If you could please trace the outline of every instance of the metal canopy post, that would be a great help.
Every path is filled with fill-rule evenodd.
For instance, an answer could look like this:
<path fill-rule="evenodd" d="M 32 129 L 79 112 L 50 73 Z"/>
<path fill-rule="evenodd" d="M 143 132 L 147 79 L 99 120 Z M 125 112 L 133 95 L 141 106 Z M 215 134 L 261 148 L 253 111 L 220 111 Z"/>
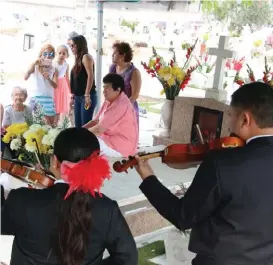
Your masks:
<path fill-rule="evenodd" d="M 140 2 L 140 0 L 97 0 L 97 38 L 96 65 L 96 84 L 98 96 L 97 106 L 97 110 L 100 108 L 101 104 L 101 92 L 102 72 L 102 64 L 103 48 L 102 44 L 103 40 L 103 3 L 106 2 Z"/>
<path fill-rule="evenodd" d="M 103 0 L 98 0 L 97 3 L 97 41 L 96 60 L 96 83 L 98 100 L 97 103 L 97 110 L 100 108 L 101 104 L 101 91 L 102 71 L 102 61 L 103 51 L 102 47 L 103 35 Z"/>

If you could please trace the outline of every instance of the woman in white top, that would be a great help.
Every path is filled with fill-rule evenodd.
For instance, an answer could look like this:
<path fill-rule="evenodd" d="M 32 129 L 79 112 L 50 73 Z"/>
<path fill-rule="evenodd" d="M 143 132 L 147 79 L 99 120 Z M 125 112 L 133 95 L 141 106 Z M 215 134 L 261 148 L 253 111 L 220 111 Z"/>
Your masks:
<path fill-rule="evenodd" d="M 12 104 L 5 107 L 4 112 L 2 124 L 3 127 L 6 128 L 11 125 L 17 123 L 23 123 L 27 121 L 32 119 L 32 112 L 30 108 L 26 105 L 23 103 L 26 101 L 27 97 L 27 91 L 24 89 L 20 87 L 14 87 L 12 91 L 12 99 L 13 103 Z"/>
<path fill-rule="evenodd" d="M 53 46 L 49 44 L 43 46 L 40 52 L 39 57 L 34 63 L 32 63 L 29 69 L 25 75 L 25 80 L 28 80 L 32 74 L 33 87 L 32 85 L 32 102 L 34 101 L 41 105 L 43 112 L 48 123 L 53 126 L 54 124 L 56 112 L 54 102 L 54 89 L 57 88 L 58 76 L 58 72 L 56 68 L 52 66 L 52 61 L 55 56 L 55 50 Z"/>

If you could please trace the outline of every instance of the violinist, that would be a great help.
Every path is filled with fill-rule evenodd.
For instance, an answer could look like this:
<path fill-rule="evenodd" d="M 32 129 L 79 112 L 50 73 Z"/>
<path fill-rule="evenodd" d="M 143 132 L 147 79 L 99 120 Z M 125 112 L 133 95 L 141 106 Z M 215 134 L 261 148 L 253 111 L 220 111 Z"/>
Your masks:
<path fill-rule="evenodd" d="M 168 190 L 156 177 L 148 162 L 137 158 L 138 162 L 136 169 L 143 180 L 140 186 L 141 190 L 158 212 L 180 230 L 191 229 L 189 248 L 190 252 L 197 253 L 192 262 L 193 265 L 232 265 L 237 264 L 244 265 L 273 264 L 273 209 L 272 205 L 273 199 L 273 180 L 272 176 L 273 156 L 273 88 L 266 83 L 254 82 L 243 86 L 233 93 L 231 103 L 231 127 L 234 133 L 246 141 L 245 147 L 229 148 L 210 152 L 199 167 L 191 185 L 183 197 L 179 199 Z"/>
<path fill-rule="evenodd" d="M 14 239 L 10 265 L 27 264 L 73 265 L 79 264 L 86 265 L 122 265 L 137 265 L 137 250 L 134 240 L 126 222 L 116 202 L 107 197 L 99 192 L 104 180 L 110 176 L 110 167 L 106 159 L 99 154 L 99 143 L 95 135 L 83 128 L 70 128 L 61 132 L 57 137 L 54 144 L 54 154 L 51 160 L 50 169 L 57 179 L 53 187 L 41 190 L 22 188 L 10 191 L 9 196 L 2 207 L 1 222 L 1 233 L 5 235 L 15 235 Z M 102 260 L 105 248 L 111 256 L 106 260 Z"/>

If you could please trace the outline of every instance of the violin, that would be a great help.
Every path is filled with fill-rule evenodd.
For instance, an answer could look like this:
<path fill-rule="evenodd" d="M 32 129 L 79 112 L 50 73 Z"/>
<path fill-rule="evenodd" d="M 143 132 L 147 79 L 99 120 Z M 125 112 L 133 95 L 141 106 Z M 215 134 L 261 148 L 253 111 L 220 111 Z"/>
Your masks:
<path fill-rule="evenodd" d="M 217 150 L 226 148 L 230 148 L 241 147 L 245 145 L 244 141 L 238 137 L 222 137 L 224 138 L 219 138 L 203 143 L 192 145 L 194 144 L 173 144 L 167 147 L 163 150 L 158 152 L 140 155 L 141 159 L 146 160 L 159 157 L 162 159 L 162 163 L 166 163 L 169 167 L 177 169 L 185 169 L 199 165 L 203 160 L 207 153 L 211 150 Z M 127 172 L 128 169 L 131 168 L 137 164 L 135 157 L 130 157 L 128 160 L 118 161 L 113 164 L 113 168 L 117 173 L 123 172 Z"/>
<path fill-rule="evenodd" d="M 54 181 L 56 180 L 52 174 L 46 170 L 42 171 L 35 170 L 32 166 L 24 162 L 16 160 L 12 160 L 1 158 L 1 171 L 4 172 L 8 173 L 13 176 L 23 181 L 28 183 L 30 187 L 37 188 L 45 188 L 50 187 L 54 185 Z"/>

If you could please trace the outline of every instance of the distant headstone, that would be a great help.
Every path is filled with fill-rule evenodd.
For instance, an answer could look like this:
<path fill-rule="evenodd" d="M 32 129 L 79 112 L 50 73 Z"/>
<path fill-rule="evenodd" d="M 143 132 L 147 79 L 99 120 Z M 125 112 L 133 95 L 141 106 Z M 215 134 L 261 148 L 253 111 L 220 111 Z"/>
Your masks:
<path fill-rule="evenodd" d="M 217 56 L 215 67 L 214 79 L 213 84 L 213 89 L 220 90 L 224 89 L 223 88 L 224 71 L 225 67 L 225 59 L 230 58 L 232 58 L 237 54 L 233 51 L 228 50 L 229 37 L 225 36 L 220 36 L 218 48 L 209 48 L 209 54 Z"/>
<path fill-rule="evenodd" d="M 31 34 L 24 34 L 24 38 L 23 49 L 25 51 L 27 51 L 33 48 L 34 46 L 34 44 L 35 36 Z"/>

